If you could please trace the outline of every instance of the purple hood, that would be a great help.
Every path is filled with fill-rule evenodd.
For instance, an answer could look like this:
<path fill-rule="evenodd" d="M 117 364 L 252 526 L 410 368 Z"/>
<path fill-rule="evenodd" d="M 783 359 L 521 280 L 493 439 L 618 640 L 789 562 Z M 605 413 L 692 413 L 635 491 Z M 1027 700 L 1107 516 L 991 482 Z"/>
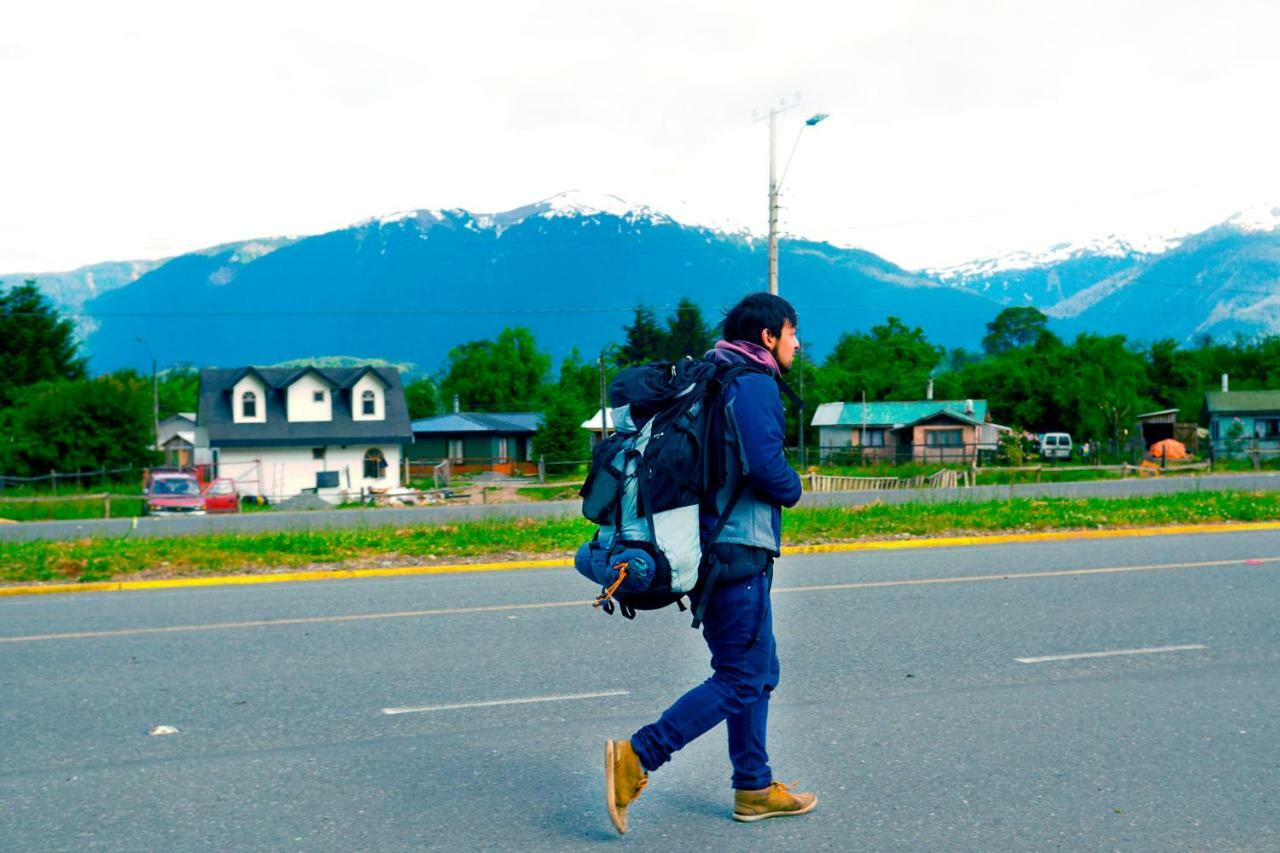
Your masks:
<path fill-rule="evenodd" d="M 736 363 L 733 354 L 750 363 L 762 367 L 774 375 L 780 375 L 780 371 L 777 363 L 772 354 L 764 346 L 745 340 L 728 341 L 722 340 L 716 343 L 714 348 L 705 354 L 705 359 L 718 364 Z"/>

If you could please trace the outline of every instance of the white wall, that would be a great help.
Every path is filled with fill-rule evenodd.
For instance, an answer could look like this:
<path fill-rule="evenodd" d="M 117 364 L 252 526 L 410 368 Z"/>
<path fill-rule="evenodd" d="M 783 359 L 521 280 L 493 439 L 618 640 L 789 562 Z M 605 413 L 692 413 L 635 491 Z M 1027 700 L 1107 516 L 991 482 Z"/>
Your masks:
<path fill-rule="evenodd" d="M 233 388 L 232 396 L 233 423 L 266 423 L 266 390 L 262 382 L 250 374 L 243 377 Z M 243 411 L 242 396 L 247 391 L 252 391 L 256 396 L 256 415 L 251 418 L 243 418 Z"/>
<path fill-rule="evenodd" d="M 402 448 L 398 445 L 377 445 L 387 463 L 384 479 L 364 478 L 364 457 L 370 445 L 351 445 L 346 447 L 331 446 L 325 448 L 325 459 L 314 459 L 312 447 L 262 448 L 239 448 L 221 449 L 219 456 L 220 475 L 236 480 L 239 493 L 265 495 L 275 502 L 316 486 L 316 471 L 335 471 L 339 473 L 339 487 L 319 490 L 317 494 L 333 503 L 338 503 L 344 494 L 358 495 L 362 489 L 400 487 Z M 255 463 L 260 458 L 261 467 Z"/>
<path fill-rule="evenodd" d="M 287 417 L 290 422 L 327 422 L 332 420 L 332 394 L 330 386 L 313 373 L 306 373 L 287 388 Z M 315 402 L 314 395 L 318 392 L 324 396 L 321 402 Z"/>
<path fill-rule="evenodd" d="M 366 374 L 352 387 L 352 415 L 354 420 L 361 421 L 385 420 L 385 390 L 383 384 L 372 374 Z M 367 415 L 363 414 L 362 396 L 366 390 L 374 392 L 375 411 L 373 415 Z"/>

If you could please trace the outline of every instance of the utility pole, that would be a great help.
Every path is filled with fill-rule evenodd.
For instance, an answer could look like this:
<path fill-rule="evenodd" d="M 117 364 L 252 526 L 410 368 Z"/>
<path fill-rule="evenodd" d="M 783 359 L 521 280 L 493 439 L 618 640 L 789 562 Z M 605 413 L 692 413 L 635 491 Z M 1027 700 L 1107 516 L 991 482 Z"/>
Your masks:
<path fill-rule="evenodd" d="M 777 170 L 777 116 L 781 113 L 794 108 L 799 104 L 799 92 L 791 100 L 784 99 L 776 106 L 770 107 L 767 116 L 769 123 L 769 222 L 768 245 L 768 289 L 771 294 L 778 295 L 778 196 L 801 136 L 805 128 L 814 126 L 829 116 L 824 113 L 819 113 L 807 119 L 796 139 L 787 162 L 780 177 Z M 757 116 L 757 120 L 763 120 L 764 116 Z"/>
<path fill-rule="evenodd" d="M 160 452 L 160 431 L 159 422 L 157 362 L 149 346 L 142 337 L 135 338 L 146 350 L 151 362 L 151 368 L 153 392 L 153 423 L 155 442 L 155 449 Z"/>

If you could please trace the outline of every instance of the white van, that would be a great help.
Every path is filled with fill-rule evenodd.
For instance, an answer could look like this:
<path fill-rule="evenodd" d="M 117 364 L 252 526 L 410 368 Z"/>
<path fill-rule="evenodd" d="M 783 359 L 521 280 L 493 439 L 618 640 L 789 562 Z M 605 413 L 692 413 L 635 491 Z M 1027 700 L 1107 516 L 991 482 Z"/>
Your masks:
<path fill-rule="evenodd" d="M 1072 440 L 1069 434 L 1058 432 L 1046 433 L 1041 437 L 1039 451 L 1041 458 L 1046 459 L 1070 459 L 1072 448 Z"/>

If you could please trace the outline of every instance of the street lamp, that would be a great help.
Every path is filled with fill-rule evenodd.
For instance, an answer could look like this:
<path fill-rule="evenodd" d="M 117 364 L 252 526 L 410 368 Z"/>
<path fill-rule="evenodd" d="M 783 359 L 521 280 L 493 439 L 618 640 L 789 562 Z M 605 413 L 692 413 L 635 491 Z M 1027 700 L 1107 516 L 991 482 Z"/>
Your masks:
<path fill-rule="evenodd" d="M 815 126 L 830 116 L 825 113 L 817 113 L 806 120 L 796 138 L 781 177 L 777 177 L 776 138 L 776 118 L 778 114 L 794 107 L 798 102 L 787 103 L 771 108 L 768 115 L 770 132 L 769 225 L 768 248 L 768 285 L 770 293 L 776 295 L 778 291 L 778 250 L 777 246 L 778 196 L 797 147 L 805 129 Z"/>

